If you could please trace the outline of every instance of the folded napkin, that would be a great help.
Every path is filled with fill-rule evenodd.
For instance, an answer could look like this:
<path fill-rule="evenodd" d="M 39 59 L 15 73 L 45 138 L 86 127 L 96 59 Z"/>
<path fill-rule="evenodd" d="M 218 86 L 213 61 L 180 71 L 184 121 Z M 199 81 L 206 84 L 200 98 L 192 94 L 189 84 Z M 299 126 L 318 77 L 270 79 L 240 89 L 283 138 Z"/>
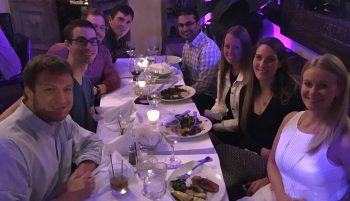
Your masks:
<path fill-rule="evenodd" d="M 162 76 L 168 76 L 174 72 L 176 71 L 176 69 L 172 67 L 168 64 L 163 62 L 164 63 L 159 63 L 151 64 L 148 68 L 155 69 L 159 70 L 159 74 Z"/>
<path fill-rule="evenodd" d="M 158 145 L 162 138 L 161 137 L 160 133 L 156 130 L 155 131 L 154 127 L 148 124 L 141 124 L 135 127 L 134 127 L 133 131 L 136 138 L 136 141 L 142 146 L 149 149 L 153 149 Z"/>
<path fill-rule="evenodd" d="M 117 120 L 118 114 L 119 112 L 136 111 L 135 106 L 135 105 L 132 100 L 127 102 L 117 107 L 100 107 L 96 108 L 98 115 L 99 116 L 103 119 L 105 124 L 114 124 Z"/>

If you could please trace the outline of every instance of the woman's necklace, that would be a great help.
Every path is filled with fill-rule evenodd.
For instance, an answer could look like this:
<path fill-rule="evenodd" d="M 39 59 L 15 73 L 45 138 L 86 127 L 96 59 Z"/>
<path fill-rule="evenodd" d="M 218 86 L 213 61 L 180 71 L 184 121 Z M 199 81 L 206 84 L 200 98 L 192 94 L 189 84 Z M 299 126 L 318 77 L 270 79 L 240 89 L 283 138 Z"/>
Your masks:
<path fill-rule="evenodd" d="M 294 157 L 296 153 L 294 153 L 288 152 L 291 153 L 291 154 L 286 153 L 288 149 L 293 149 L 292 145 L 293 145 L 296 143 L 290 144 L 295 141 L 294 140 L 295 137 L 300 130 L 301 122 L 302 122 L 300 118 L 299 118 L 297 123 L 296 125 L 297 127 L 293 132 L 290 137 L 288 142 L 284 148 L 282 153 L 281 156 L 281 169 L 282 169 L 286 172 L 287 172 L 295 168 L 306 155 L 308 154 L 306 149 L 305 151 L 300 158 L 297 159 L 294 163 L 295 164 L 290 164 L 288 168 L 286 166 L 286 161 L 290 161 L 291 155 L 292 153 Z M 299 150 L 301 149 L 296 149 Z M 285 155 L 287 154 L 287 156 Z"/>

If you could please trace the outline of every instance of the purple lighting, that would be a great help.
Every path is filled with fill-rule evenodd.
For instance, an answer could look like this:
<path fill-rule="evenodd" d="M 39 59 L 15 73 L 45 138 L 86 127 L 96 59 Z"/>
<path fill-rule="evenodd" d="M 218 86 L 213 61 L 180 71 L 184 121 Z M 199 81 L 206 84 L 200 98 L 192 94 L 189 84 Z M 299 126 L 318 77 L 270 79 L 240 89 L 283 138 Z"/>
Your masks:
<path fill-rule="evenodd" d="M 286 37 L 280 33 L 280 27 L 272 23 L 273 27 L 273 37 L 280 39 L 281 41 L 285 46 L 286 47 L 290 49 L 292 49 L 292 40 Z"/>

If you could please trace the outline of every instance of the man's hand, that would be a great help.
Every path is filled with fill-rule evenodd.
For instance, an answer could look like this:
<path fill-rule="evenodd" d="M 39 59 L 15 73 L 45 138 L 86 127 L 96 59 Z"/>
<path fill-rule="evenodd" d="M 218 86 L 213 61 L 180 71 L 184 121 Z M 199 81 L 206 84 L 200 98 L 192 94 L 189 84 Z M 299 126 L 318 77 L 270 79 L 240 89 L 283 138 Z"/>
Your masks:
<path fill-rule="evenodd" d="M 270 183 L 268 178 L 266 177 L 264 177 L 264 178 L 256 180 L 248 184 L 249 188 L 247 190 L 247 195 L 250 196 L 252 195 L 262 187 Z"/>
<path fill-rule="evenodd" d="M 84 161 L 80 163 L 75 171 L 76 173 L 77 171 L 78 176 L 80 176 L 86 173 L 87 172 L 91 173 L 97 166 L 97 164 L 92 161 Z"/>
<path fill-rule="evenodd" d="M 54 201 L 83 201 L 87 199 L 91 194 L 95 188 L 95 184 L 94 177 L 91 176 L 91 172 L 85 172 L 84 174 L 80 175 L 80 173 L 76 171 L 70 176 L 65 184 L 65 189 L 63 193 L 60 196 L 53 200 Z"/>

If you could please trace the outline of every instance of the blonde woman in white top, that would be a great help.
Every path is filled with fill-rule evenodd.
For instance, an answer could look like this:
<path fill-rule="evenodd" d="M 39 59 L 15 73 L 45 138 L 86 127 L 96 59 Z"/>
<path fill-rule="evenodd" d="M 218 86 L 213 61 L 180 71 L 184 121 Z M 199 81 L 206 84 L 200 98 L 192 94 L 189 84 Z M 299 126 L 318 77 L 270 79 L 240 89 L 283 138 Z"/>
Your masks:
<path fill-rule="evenodd" d="M 245 83 L 245 80 L 247 76 L 247 70 L 251 61 L 252 47 L 251 40 L 249 34 L 245 28 L 241 26 L 233 26 L 227 31 L 222 49 L 222 56 L 219 65 L 217 92 L 217 97 L 214 105 L 211 110 L 206 110 L 205 115 L 220 122 L 213 124 L 213 130 L 223 133 L 232 132 L 236 130 L 238 124 L 239 98 L 239 94 L 242 87 Z M 226 138 L 227 134 L 216 134 L 220 138 Z"/>
<path fill-rule="evenodd" d="M 258 191 L 251 197 L 245 197 L 240 201 L 306 201 L 327 201 L 350 200 L 350 187 L 349 183 L 350 175 L 350 162 L 348 153 L 350 152 L 350 134 L 349 119 L 347 115 L 349 100 L 349 74 L 343 63 L 334 55 L 327 54 L 318 57 L 306 63 L 302 71 L 302 80 L 301 95 L 307 110 L 299 113 L 293 112 L 289 114 L 284 118 L 274 142 L 268 161 L 268 173 L 271 184 L 266 186 Z"/>

